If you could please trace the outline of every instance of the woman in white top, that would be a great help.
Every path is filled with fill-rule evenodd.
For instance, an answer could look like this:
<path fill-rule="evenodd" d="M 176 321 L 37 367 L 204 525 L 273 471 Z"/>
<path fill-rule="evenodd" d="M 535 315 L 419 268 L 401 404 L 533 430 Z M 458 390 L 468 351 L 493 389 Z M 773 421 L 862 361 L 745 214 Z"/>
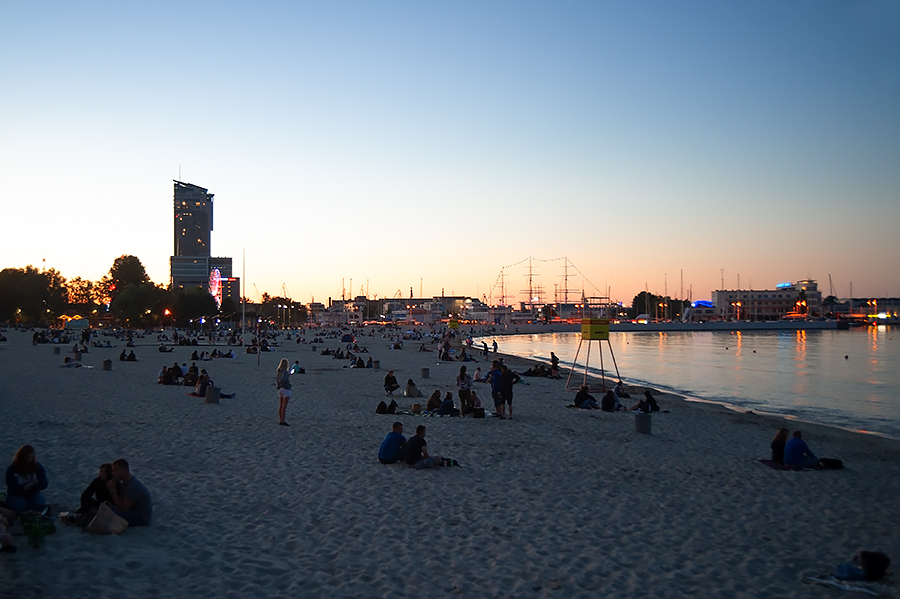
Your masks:
<path fill-rule="evenodd" d="M 276 372 L 276 386 L 278 391 L 279 403 L 279 425 L 289 426 L 285 419 L 286 415 L 286 410 L 291 394 L 291 389 L 289 364 L 287 359 L 282 359 Z"/>

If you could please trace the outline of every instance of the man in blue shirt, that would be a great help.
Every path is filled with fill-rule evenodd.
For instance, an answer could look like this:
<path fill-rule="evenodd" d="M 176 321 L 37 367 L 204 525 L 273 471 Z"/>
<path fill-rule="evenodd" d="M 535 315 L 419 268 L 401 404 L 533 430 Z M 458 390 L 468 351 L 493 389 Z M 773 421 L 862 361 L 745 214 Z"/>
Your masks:
<path fill-rule="evenodd" d="M 818 459 L 812 452 L 802 437 L 801 431 L 797 430 L 793 432 L 793 438 L 789 439 L 785 445 L 784 452 L 784 464 L 789 467 L 796 468 L 816 468 L 818 465 Z"/>
<path fill-rule="evenodd" d="M 402 422 L 393 422 L 392 431 L 386 435 L 380 447 L 378 454 L 379 462 L 383 464 L 392 464 L 397 462 L 403 460 L 406 443 L 406 438 L 402 435 L 403 427 Z"/>

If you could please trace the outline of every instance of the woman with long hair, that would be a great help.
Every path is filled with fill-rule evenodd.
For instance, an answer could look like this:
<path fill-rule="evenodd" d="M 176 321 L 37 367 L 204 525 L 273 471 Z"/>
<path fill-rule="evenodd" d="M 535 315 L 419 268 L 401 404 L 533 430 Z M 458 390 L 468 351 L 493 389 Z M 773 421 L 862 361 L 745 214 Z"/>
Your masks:
<path fill-rule="evenodd" d="M 282 359 L 276 371 L 276 386 L 278 391 L 279 403 L 279 425 L 289 426 L 285 419 L 287 406 L 291 395 L 291 389 L 289 364 L 287 359 Z"/>
<path fill-rule="evenodd" d="M 458 390 L 458 394 L 460 401 L 460 407 L 463 417 L 473 409 L 471 397 L 472 377 L 467 374 L 467 367 L 463 364 L 456 379 L 456 383 Z"/>
<path fill-rule="evenodd" d="M 11 465 L 6 470 L 6 482 L 7 486 L 6 507 L 18 514 L 30 510 L 37 511 L 45 506 L 45 500 L 42 491 L 48 487 L 48 481 L 46 472 L 42 464 L 36 461 L 36 454 L 32 445 L 24 445 L 17 450 Z"/>
<path fill-rule="evenodd" d="M 784 464 L 784 451 L 787 440 L 788 442 L 790 431 L 786 428 L 780 428 L 776 434 L 770 445 L 771 451 L 771 460 L 777 464 Z"/>

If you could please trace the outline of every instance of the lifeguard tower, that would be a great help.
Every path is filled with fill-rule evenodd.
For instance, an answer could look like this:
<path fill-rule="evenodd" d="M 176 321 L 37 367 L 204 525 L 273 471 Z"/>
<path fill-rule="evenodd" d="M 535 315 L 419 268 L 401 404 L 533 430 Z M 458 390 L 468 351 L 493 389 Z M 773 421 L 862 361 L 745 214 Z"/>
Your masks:
<path fill-rule="evenodd" d="M 606 378 L 602 346 L 602 341 L 606 341 L 616 374 L 616 381 L 620 378 L 612 347 L 609 341 L 609 328 L 610 318 L 617 315 L 618 305 L 610 302 L 608 297 L 585 297 L 583 301 L 581 336 L 575 358 L 566 383 L 566 390 L 578 391 L 583 384 L 588 386 L 589 391 L 607 391 Z M 600 366 L 600 387 L 591 387 L 588 382 L 588 370 L 590 366 L 591 347 L 592 341 L 597 341 Z M 573 376 L 579 367 L 579 356 L 585 342 L 587 342 L 585 360 L 583 370 L 582 381 L 573 383 Z"/>

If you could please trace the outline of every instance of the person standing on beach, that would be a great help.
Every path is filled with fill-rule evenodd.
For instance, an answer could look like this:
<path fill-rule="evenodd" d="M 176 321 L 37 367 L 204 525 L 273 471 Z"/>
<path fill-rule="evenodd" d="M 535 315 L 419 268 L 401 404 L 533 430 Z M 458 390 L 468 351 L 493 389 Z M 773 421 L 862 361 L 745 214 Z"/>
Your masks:
<path fill-rule="evenodd" d="M 498 353 L 498 345 L 496 340 L 497 339 L 493 340 L 493 353 L 496 354 Z"/>
<path fill-rule="evenodd" d="M 487 376 L 489 382 L 491 386 L 491 396 L 493 400 L 495 408 L 494 417 L 504 418 L 504 402 L 500 395 L 501 387 L 501 379 L 502 375 L 498 361 L 494 360 L 491 365 L 491 369 Z"/>
<path fill-rule="evenodd" d="M 464 365 L 460 367 L 459 374 L 456 379 L 456 383 L 458 390 L 458 394 L 460 401 L 460 409 L 464 418 L 472 409 L 471 395 L 472 381 L 472 377 L 467 374 L 467 367 Z"/>
<path fill-rule="evenodd" d="M 276 386 L 278 391 L 279 403 L 279 409 L 278 413 L 279 419 L 279 425 L 285 426 L 289 426 L 285 419 L 287 406 L 291 395 L 291 389 L 289 364 L 287 359 L 282 359 L 280 362 L 276 372 Z"/>
<path fill-rule="evenodd" d="M 513 396 L 513 385 L 520 381 L 520 376 L 511 370 L 505 364 L 501 366 L 500 399 L 501 397 L 501 414 L 503 409 L 503 402 L 508 406 L 508 419 L 513 419 L 513 408 L 512 404 Z"/>

